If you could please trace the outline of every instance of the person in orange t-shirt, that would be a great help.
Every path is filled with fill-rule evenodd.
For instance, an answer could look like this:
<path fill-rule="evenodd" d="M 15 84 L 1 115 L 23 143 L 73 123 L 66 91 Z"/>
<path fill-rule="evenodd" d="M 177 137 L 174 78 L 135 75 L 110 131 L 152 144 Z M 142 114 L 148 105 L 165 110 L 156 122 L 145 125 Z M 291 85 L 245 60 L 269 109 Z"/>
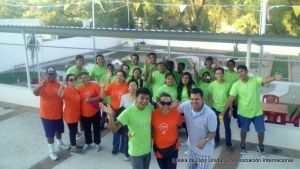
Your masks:
<path fill-rule="evenodd" d="M 57 80 L 57 74 L 55 68 L 48 68 L 46 71 L 46 79 L 38 83 L 36 87 L 34 88 L 33 92 L 36 96 L 40 96 L 40 117 L 44 128 L 45 134 L 47 138 L 49 151 L 49 155 L 52 160 L 57 160 L 58 157 L 54 149 L 54 135 L 56 136 L 57 144 L 57 148 L 67 150 L 70 148 L 62 142 L 61 137 L 61 133 L 64 133 L 63 115 L 62 111 L 63 107 L 63 100 L 57 94 L 58 88 L 59 90 L 60 85 Z"/>
<path fill-rule="evenodd" d="M 71 146 L 71 154 L 85 154 L 82 150 L 77 148 L 76 143 L 76 134 L 78 130 L 78 121 L 80 120 L 81 112 L 80 103 L 81 105 L 81 98 L 77 89 L 76 88 L 76 78 L 75 74 L 68 74 L 66 77 L 66 82 L 67 86 L 64 90 L 64 83 L 62 83 L 58 91 L 58 96 L 63 98 L 64 100 L 65 105 L 63 115 L 64 119 L 66 122 L 70 131 L 69 134 Z"/>
<path fill-rule="evenodd" d="M 160 102 L 158 102 L 159 108 L 153 111 L 152 116 L 151 124 L 153 131 L 153 148 L 158 164 L 161 169 L 176 169 L 177 165 L 176 160 L 178 157 L 178 150 L 179 146 L 178 135 L 178 126 L 181 126 L 182 122 L 182 118 L 179 111 L 175 108 L 171 108 L 172 100 L 170 95 L 166 93 L 162 93 L 159 98 Z M 169 153 L 163 154 L 161 149 L 165 149 L 168 148 Z"/>
<path fill-rule="evenodd" d="M 105 98 L 107 96 L 111 96 L 112 99 L 110 104 L 113 110 L 115 110 L 119 109 L 120 104 L 122 96 L 128 93 L 128 85 L 126 81 L 125 82 L 126 77 L 126 73 L 122 70 L 118 70 L 116 76 L 116 81 L 107 85 L 107 87 L 105 88 L 106 84 L 104 80 L 103 79 L 100 83 L 101 91 L 101 98 Z M 120 144 L 121 134 L 117 132 L 114 132 L 113 135 L 113 145 L 112 154 L 115 155 L 119 152 L 120 148 Z M 116 118 L 114 115 L 114 119 L 116 120 Z"/>
<path fill-rule="evenodd" d="M 101 149 L 100 145 L 101 141 L 100 126 L 100 112 L 99 103 L 93 104 L 97 102 L 101 101 L 100 94 L 100 90 L 101 90 L 98 84 L 93 82 L 90 82 L 90 78 L 88 73 L 86 72 L 82 72 L 80 77 L 83 83 L 78 88 L 79 93 L 82 100 L 81 103 L 81 109 L 82 121 L 84 129 L 85 140 L 85 144 L 83 148 L 83 152 L 89 149 L 91 145 L 92 141 L 91 126 L 93 125 L 95 147 L 96 151 L 100 151 Z M 98 105 L 94 107 L 93 105 Z"/>

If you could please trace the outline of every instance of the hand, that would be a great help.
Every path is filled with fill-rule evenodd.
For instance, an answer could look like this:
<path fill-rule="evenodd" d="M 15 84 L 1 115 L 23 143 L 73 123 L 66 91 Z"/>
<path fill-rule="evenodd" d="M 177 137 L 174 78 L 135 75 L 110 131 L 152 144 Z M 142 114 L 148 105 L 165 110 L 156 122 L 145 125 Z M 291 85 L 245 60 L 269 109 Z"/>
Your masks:
<path fill-rule="evenodd" d="M 111 78 L 112 74 L 112 71 L 110 69 L 107 74 L 108 78 Z"/>
<path fill-rule="evenodd" d="M 232 116 L 232 110 L 229 110 L 229 114 L 228 115 L 230 119 Z"/>
<path fill-rule="evenodd" d="M 46 79 L 45 79 L 42 84 L 42 85 L 40 86 L 45 87 L 47 86 L 47 82 Z"/>
<path fill-rule="evenodd" d="M 221 116 L 225 117 L 224 116 L 225 112 L 221 112 L 218 116 L 218 118 Z"/>
<path fill-rule="evenodd" d="M 278 74 L 277 71 L 274 77 L 274 80 L 276 80 L 280 81 L 282 78 L 282 74 Z"/>
<path fill-rule="evenodd" d="M 100 88 L 104 88 L 106 85 L 106 83 L 104 79 L 101 79 L 100 82 L 99 86 L 100 84 Z"/>
<path fill-rule="evenodd" d="M 192 62 L 191 64 L 193 68 L 196 68 L 197 63 L 196 62 Z"/>
<path fill-rule="evenodd" d="M 207 142 L 206 138 L 201 139 L 198 143 L 197 146 L 199 149 L 203 149 L 205 146 Z"/>
<path fill-rule="evenodd" d="M 175 108 L 180 107 L 178 106 L 182 103 L 178 100 L 176 102 L 172 102 L 171 107 Z"/>
<path fill-rule="evenodd" d="M 165 61 L 166 60 L 166 56 L 162 56 L 162 60 Z"/>
<path fill-rule="evenodd" d="M 120 59 L 122 60 L 120 61 L 124 62 L 128 60 L 128 56 L 126 56 Z"/>
<path fill-rule="evenodd" d="M 92 98 L 87 98 L 86 101 L 86 103 L 88 103 L 92 102 L 91 99 Z"/>
<path fill-rule="evenodd" d="M 83 69 L 78 69 L 75 75 L 77 77 L 81 74 L 82 70 Z"/>
<path fill-rule="evenodd" d="M 144 62 L 145 66 L 147 67 L 149 63 L 149 61 L 147 57 Z"/>
<path fill-rule="evenodd" d="M 99 106 L 102 111 L 110 115 L 113 115 L 111 106 L 110 105 L 109 103 L 108 106 L 105 106 L 102 102 L 98 104 L 100 105 Z"/>
<path fill-rule="evenodd" d="M 130 133 L 130 132 L 127 133 L 127 134 L 129 140 L 132 136 Z"/>

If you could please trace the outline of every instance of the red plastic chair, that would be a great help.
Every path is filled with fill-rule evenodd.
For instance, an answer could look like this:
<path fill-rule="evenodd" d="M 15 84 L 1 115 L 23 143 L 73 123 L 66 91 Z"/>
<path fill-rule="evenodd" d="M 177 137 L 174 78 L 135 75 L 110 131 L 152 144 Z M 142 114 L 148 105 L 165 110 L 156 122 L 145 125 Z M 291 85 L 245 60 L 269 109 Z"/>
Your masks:
<path fill-rule="evenodd" d="M 287 116 L 286 121 L 286 123 L 293 123 L 294 125 L 294 127 L 299 127 L 300 112 L 300 111 L 299 111 L 297 115 L 295 115 L 298 110 L 298 109 L 300 110 L 299 107 L 300 109 L 300 105 L 298 105 L 293 111 L 291 115 Z"/>
<path fill-rule="evenodd" d="M 266 103 L 270 103 L 279 104 L 279 97 L 275 95 L 271 94 L 267 94 L 263 95 L 262 103 L 263 102 L 264 103 L 265 102 Z"/>

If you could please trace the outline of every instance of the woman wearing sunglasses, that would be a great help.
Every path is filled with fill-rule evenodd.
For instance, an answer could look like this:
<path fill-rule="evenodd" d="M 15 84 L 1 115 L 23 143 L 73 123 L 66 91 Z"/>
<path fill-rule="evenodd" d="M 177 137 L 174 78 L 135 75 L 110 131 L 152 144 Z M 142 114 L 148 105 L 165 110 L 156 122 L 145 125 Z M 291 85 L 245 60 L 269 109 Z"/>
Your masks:
<path fill-rule="evenodd" d="M 178 93 L 177 89 L 177 85 L 175 83 L 175 78 L 174 74 L 173 74 L 169 72 L 169 73 L 166 74 L 165 79 L 165 84 L 163 86 L 159 87 L 159 88 L 156 95 L 157 99 L 156 100 L 157 102 L 161 101 L 159 99 L 160 95 L 164 92 L 170 95 L 173 101 L 176 101 L 177 99 Z"/>
<path fill-rule="evenodd" d="M 65 120 L 68 126 L 69 130 L 69 134 L 71 146 L 71 154 L 85 154 L 82 150 L 77 148 L 76 143 L 76 134 L 78 130 L 77 128 L 78 126 L 78 122 L 80 118 L 81 114 L 81 105 L 80 107 L 81 98 L 77 89 L 76 88 L 76 78 L 74 74 L 68 74 L 66 77 L 66 82 L 67 86 L 68 87 L 64 88 L 64 83 L 62 83 L 58 91 L 58 96 L 62 97 L 64 100 L 65 105 L 63 113 L 64 120 Z"/>
<path fill-rule="evenodd" d="M 182 122 L 182 118 L 179 111 L 175 108 L 171 108 L 172 100 L 171 96 L 166 93 L 162 93 L 159 98 L 160 101 L 158 103 L 159 108 L 154 111 L 153 110 L 151 123 L 153 135 L 153 149 L 160 169 L 176 169 L 177 165 L 176 160 L 178 157 L 178 150 L 179 146 L 178 137 L 178 126 L 181 126 Z"/>

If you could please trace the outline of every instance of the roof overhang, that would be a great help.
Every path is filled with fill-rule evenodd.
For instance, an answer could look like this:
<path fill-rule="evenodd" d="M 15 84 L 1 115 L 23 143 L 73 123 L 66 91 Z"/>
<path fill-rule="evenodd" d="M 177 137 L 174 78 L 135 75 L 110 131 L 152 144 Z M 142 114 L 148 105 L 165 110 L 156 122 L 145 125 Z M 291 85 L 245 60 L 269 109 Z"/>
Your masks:
<path fill-rule="evenodd" d="M 191 31 L 185 31 L 163 30 L 157 30 L 135 29 L 109 28 L 94 28 L 67 27 L 47 26 L 46 27 L 40 26 L 18 26 L 0 25 L 0 32 L 15 33 L 22 33 L 23 31 L 27 34 L 51 34 L 69 36 L 79 36 L 88 37 L 92 36 L 101 37 L 127 38 L 148 39 L 170 40 L 187 41 L 219 42 L 224 43 L 236 43 L 247 44 L 247 41 L 250 37 L 252 43 L 258 45 L 270 45 L 281 46 L 300 47 L 300 37 L 288 37 L 278 36 L 260 35 L 238 34 L 210 33 Z"/>

